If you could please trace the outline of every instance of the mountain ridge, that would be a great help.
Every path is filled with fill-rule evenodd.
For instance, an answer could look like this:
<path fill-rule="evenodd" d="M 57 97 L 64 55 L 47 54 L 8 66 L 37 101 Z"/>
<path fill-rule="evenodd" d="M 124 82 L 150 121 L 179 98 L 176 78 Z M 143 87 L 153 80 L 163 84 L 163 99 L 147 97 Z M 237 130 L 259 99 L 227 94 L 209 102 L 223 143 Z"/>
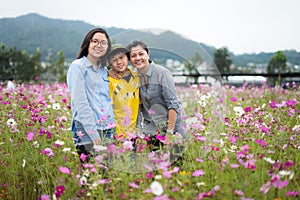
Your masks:
<path fill-rule="evenodd" d="M 0 43 L 4 43 L 8 47 L 16 47 L 17 49 L 26 50 L 30 53 L 35 53 L 37 47 L 41 48 L 42 58 L 45 60 L 51 53 L 55 54 L 58 50 L 62 50 L 67 60 L 73 60 L 76 56 L 83 38 L 90 29 L 100 26 L 95 26 L 80 20 L 69 20 L 48 18 L 35 13 L 31 13 L 13 18 L 0 18 Z M 167 30 L 159 34 L 152 33 L 151 31 L 143 31 L 139 30 L 114 27 L 103 27 L 109 34 L 113 42 L 116 42 L 126 44 L 134 39 L 142 39 L 147 41 L 148 45 L 167 49 L 189 59 L 193 57 L 196 51 L 200 52 L 202 56 L 205 54 L 212 59 L 216 48 L 210 45 L 191 40 L 171 31 Z M 228 47 L 230 57 L 235 65 L 244 66 L 248 63 L 253 63 L 257 64 L 262 63 L 268 63 L 271 58 L 276 52 L 247 53 L 236 55 L 230 51 L 230 47 Z M 300 65 L 300 52 L 293 50 L 281 50 L 287 57 L 289 62 L 296 65 Z"/>

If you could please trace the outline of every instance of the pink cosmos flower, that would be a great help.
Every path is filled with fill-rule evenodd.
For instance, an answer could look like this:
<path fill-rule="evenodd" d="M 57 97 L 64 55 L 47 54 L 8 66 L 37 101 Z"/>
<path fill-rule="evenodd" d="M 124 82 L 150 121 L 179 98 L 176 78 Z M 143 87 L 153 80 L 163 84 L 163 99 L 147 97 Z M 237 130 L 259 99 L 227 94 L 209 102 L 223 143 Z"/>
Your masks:
<path fill-rule="evenodd" d="M 232 144 L 235 144 L 236 142 L 236 137 L 234 136 L 230 136 L 229 139 Z"/>
<path fill-rule="evenodd" d="M 59 171 L 65 174 L 70 174 L 70 169 L 67 167 L 60 166 L 59 169 Z"/>
<path fill-rule="evenodd" d="M 287 197 L 294 196 L 292 197 L 297 197 L 298 196 L 298 192 L 296 191 L 288 191 L 286 194 Z"/>
<path fill-rule="evenodd" d="M 54 157 L 55 154 L 54 153 L 51 148 L 47 147 L 49 148 L 45 148 L 43 151 L 42 149 L 40 153 L 48 156 L 49 158 Z"/>
<path fill-rule="evenodd" d="M 262 185 L 260 189 L 260 193 L 261 192 L 265 194 L 267 194 L 270 188 L 271 183 L 270 182 L 266 182 L 268 183 Z"/>
<path fill-rule="evenodd" d="M 51 200 L 49 196 L 46 194 L 42 194 L 40 198 L 38 199 L 41 200 Z"/>
<path fill-rule="evenodd" d="M 84 162 L 88 161 L 85 159 L 88 157 L 90 156 L 88 156 L 83 153 L 80 155 L 80 159 Z"/>
<path fill-rule="evenodd" d="M 66 188 L 62 185 L 60 185 L 56 187 L 55 194 L 56 198 L 60 198 L 63 193 L 64 193 L 65 189 Z"/>
<path fill-rule="evenodd" d="M 252 109 L 253 108 L 249 106 L 245 108 L 244 111 L 247 112 L 251 111 Z"/>
<path fill-rule="evenodd" d="M 132 116 L 132 111 L 130 107 L 128 106 L 124 106 L 124 109 L 127 115 L 128 114 L 130 116 Z"/>
<path fill-rule="evenodd" d="M 206 141 L 206 138 L 204 136 L 196 135 L 196 139 L 202 142 Z"/>
<path fill-rule="evenodd" d="M 153 115 L 157 112 L 154 110 L 149 109 L 148 113 L 150 114 L 148 115 Z"/>
<path fill-rule="evenodd" d="M 103 121 L 107 120 L 108 117 L 106 115 L 102 115 L 100 118 L 100 121 Z"/>
<path fill-rule="evenodd" d="M 130 187 L 138 189 L 136 188 L 140 188 L 138 187 L 140 186 L 132 182 L 130 182 L 129 185 Z"/>
<path fill-rule="evenodd" d="M 156 134 L 155 138 L 163 142 L 164 140 L 165 142 L 166 136 L 158 135 L 157 136 Z"/>
<path fill-rule="evenodd" d="M 65 98 L 63 98 L 62 101 L 63 103 L 67 103 L 67 99 Z"/>
<path fill-rule="evenodd" d="M 297 103 L 297 101 L 293 100 L 287 100 L 286 105 L 287 107 L 291 106 L 292 108 L 296 108 L 295 107 Z"/>
<path fill-rule="evenodd" d="M 116 124 L 113 122 L 109 122 L 107 126 L 104 128 L 109 129 L 116 127 Z"/>
<path fill-rule="evenodd" d="M 230 164 L 231 168 L 238 168 L 240 166 L 237 164 L 231 164 L 231 166 Z"/>
<path fill-rule="evenodd" d="M 263 147 L 264 147 L 268 144 L 263 140 L 255 139 L 254 141 L 258 144 L 262 146 Z"/>
<path fill-rule="evenodd" d="M 35 138 L 35 134 L 33 132 L 30 132 L 26 133 L 26 139 L 29 141 L 33 140 Z"/>
<path fill-rule="evenodd" d="M 59 118 L 59 122 L 66 122 L 67 121 L 67 117 L 66 116 L 62 116 L 60 117 Z"/>
<path fill-rule="evenodd" d="M 235 189 L 234 194 L 240 196 L 244 196 L 244 192 L 240 190 L 236 190 Z"/>
<path fill-rule="evenodd" d="M 125 115 L 122 122 L 123 126 L 125 126 L 126 127 L 130 125 L 130 117 L 126 116 Z"/>
<path fill-rule="evenodd" d="M 160 196 L 156 196 L 152 199 L 155 200 L 170 200 L 170 199 L 167 194 L 165 194 Z"/>
<path fill-rule="evenodd" d="M 103 185 L 110 182 L 108 179 L 100 179 L 96 182 L 99 184 Z"/>
<path fill-rule="evenodd" d="M 133 150 L 133 142 L 131 141 L 127 141 L 123 142 L 123 148 L 125 151 L 129 151 Z"/>
<path fill-rule="evenodd" d="M 153 174 L 150 172 L 146 174 L 146 178 L 150 179 L 153 178 Z"/>
<path fill-rule="evenodd" d="M 192 176 L 199 177 L 197 176 L 201 176 L 205 174 L 205 172 L 201 170 L 197 170 L 193 172 Z"/>
<path fill-rule="evenodd" d="M 163 174 L 164 177 L 169 179 L 170 178 L 172 177 L 172 173 L 168 171 L 164 171 Z"/>
<path fill-rule="evenodd" d="M 202 163 L 203 161 L 204 163 L 203 159 L 198 158 L 194 159 L 198 162 Z"/>

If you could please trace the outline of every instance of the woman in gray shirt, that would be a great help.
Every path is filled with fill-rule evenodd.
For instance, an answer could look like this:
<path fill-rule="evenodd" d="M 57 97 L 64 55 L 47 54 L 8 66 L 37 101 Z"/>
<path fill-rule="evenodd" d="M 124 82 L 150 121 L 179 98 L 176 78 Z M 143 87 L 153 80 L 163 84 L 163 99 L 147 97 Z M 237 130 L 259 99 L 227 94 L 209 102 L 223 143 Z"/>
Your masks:
<path fill-rule="evenodd" d="M 140 78 L 140 97 L 142 102 L 141 106 L 141 110 L 138 122 L 138 128 L 145 134 L 153 136 L 159 133 L 161 134 L 170 133 L 178 133 L 183 134 L 182 125 L 181 113 L 183 110 L 180 102 L 179 102 L 175 85 L 171 72 L 163 66 L 156 64 L 150 60 L 150 53 L 146 44 L 141 41 L 134 41 L 127 46 L 130 51 L 130 62 L 138 71 Z"/>

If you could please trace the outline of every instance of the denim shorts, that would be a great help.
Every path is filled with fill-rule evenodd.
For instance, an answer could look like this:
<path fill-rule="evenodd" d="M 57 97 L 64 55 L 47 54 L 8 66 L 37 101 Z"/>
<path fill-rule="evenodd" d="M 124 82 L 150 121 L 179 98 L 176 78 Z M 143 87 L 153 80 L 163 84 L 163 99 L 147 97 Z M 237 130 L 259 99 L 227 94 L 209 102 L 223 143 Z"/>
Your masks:
<path fill-rule="evenodd" d="M 75 128 L 77 132 L 81 132 L 82 134 L 82 136 L 80 138 L 75 132 L 74 134 L 74 138 L 75 144 L 80 145 L 92 144 L 93 142 L 88 135 L 83 127 L 83 126 L 79 121 L 75 121 Z M 103 142 L 107 143 L 106 140 L 112 140 L 114 136 L 115 132 L 115 128 L 111 128 L 113 129 L 99 130 L 98 129 L 98 133 L 100 137 Z"/>

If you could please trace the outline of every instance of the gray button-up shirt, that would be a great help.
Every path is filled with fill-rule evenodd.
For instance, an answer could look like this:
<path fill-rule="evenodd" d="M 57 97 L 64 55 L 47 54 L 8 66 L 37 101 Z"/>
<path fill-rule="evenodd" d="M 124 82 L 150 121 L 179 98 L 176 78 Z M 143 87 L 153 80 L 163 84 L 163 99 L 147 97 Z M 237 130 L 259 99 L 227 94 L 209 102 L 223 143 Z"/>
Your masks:
<path fill-rule="evenodd" d="M 142 116 L 139 116 L 138 124 L 145 134 L 154 135 L 157 130 L 162 130 L 162 128 L 167 127 L 168 114 L 168 110 L 172 109 L 176 110 L 177 114 L 177 118 L 174 130 L 174 132 L 182 133 L 182 122 L 181 115 L 182 111 L 182 106 L 178 99 L 177 93 L 175 85 L 172 74 L 169 70 L 163 67 L 152 62 L 149 67 L 146 73 L 146 78 L 140 73 L 139 73 L 141 85 L 140 88 L 140 95 L 142 103 L 141 108 L 141 112 Z"/>

